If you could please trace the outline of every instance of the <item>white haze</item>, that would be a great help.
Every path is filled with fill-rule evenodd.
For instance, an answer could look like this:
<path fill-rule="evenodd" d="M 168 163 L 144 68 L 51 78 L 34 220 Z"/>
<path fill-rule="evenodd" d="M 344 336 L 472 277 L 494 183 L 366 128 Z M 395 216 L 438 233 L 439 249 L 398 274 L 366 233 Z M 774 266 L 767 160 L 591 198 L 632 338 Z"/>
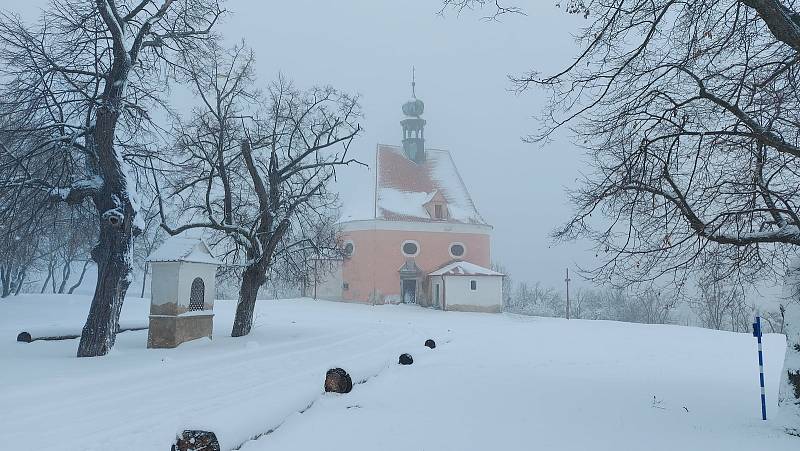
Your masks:
<path fill-rule="evenodd" d="M 505 266 L 513 278 L 563 288 L 564 268 L 597 264 L 587 242 L 554 245 L 548 234 L 569 217 L 571 209 L 564 194 L 566 187 L 574 186 L 582 168 L 581 152 L 562 137 L 545 146 L 523 143 L 520 137 L 535 131 L 539 126 L 533 115 L 540 111 L 544 93 L 533 91 L 518 95 L 510 91 L 509 74 L 519 74 L 534 68 L 548 74 L 568 63 L 578 48 L 572 36 L 584 22 L 584 18 L 568 15 L 549 0 L 526 5 L 527 15 L 506 15 L 498 21 L 484 20 L 485 11 L 439 14 L 441 1 L 421 0 L 394 2 L 357 0 L 268 2 L 256 0 L 229 0 L 227 6 L 232 12 L 217 30 L 231 45 L 243 40 L 256 51 L 258 80 L 264 85 L 282 73 L 300 86 L 327 84 L 362 96 L 364 133 L 353 146 L 353 155 L 372 167 L 376 143 L 400 144 L 401 104 L 410 97 L 411 67 L 417 67 L 417 96 L 425 102 L 426 146 L 451 150 L 460 171 L 481 214 L 493 225 L 492 260 Z M 354 167 L 340 172 L 338 186 L 347 212 L 370 212 L 372 199 L 369 187 L 375 177 L 370 168 Z M 33 21 L 46 0 L 33 0 L 7 7 Z"/>

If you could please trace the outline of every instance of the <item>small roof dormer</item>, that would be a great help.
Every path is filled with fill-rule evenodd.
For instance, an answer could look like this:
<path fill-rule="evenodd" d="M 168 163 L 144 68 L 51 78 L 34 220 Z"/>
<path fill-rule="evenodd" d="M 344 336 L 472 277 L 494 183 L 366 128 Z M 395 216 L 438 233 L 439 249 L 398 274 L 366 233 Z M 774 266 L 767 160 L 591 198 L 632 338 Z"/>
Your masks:
<path fill-rule="evenodd" d="M 431 219 L 436 220 L 447 220 L 449 216 L 447 205 L 447 201 L 443 194 L 439 190 L 435 190 L 431 195 L 430 199 L 423 205 L 428 213 Z"/>

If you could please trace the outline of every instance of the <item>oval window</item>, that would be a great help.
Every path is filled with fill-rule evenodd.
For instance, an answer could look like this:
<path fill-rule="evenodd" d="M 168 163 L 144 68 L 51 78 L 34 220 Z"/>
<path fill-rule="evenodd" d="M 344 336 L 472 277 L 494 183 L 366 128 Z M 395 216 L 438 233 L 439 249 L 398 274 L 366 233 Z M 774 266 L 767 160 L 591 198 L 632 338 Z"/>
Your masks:
<path fill-rule="evenodd" d="M 354 243 L 351 241 L 347 241 L 349 242 L 346 242 L 343 249 L 345 256 L 350 257 L 353 255 L 354 249 Z"/>
<path fill-rule="evenodd" d="M 451 256 L 455 258 L 460 257 L 462 257 L 465 253 L 465 248 L 463 244 L 461 243 L 452 243 L 450 246 L 449 251 Z"/>
<path fill-rule="evenodd" d="M 414 241 L 405 241 L 402 246 L 402 251 L 405 256 L 411 257 L 416 256 L 419 252 L 419 248 L 418 244 Z"/>

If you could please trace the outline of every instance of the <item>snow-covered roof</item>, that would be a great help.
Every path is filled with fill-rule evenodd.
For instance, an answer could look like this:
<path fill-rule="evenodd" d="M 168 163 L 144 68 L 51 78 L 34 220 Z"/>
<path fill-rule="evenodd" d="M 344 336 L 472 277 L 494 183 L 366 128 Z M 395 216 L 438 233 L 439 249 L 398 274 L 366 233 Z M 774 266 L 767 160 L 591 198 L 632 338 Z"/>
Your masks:
<path fill-rule="evenodd" d="M 488 224 L 478 212 L 449 151 L 434 149 L 425 149 L 425 162 L 417 163 L 406 157 L 400 147 L 380 144 L 377 150 L 377 181 L 375 191 L 375 214 L 377 219 L 404 221 L 442 221 L 431 218 L 425 207 L 439 192 L 445 199 L 449 217 L 444 221 L 472 224 Z"/>
<path fill-rule="evenodd" d="M 476 264 L 464 261 L 457 261 L 448 264 L 430 273 L 429 276 L 448 276 L 452 275 L 475 276 L 505 276 L 502 273 L 480 266 Z"/>
<path fill-rule="evenodd" d="M 181 262 L 202 263 L 219 265 L 223 264 L 214 257 L 206 243 L 201 238 L 188 238 L 175 236 L 169 238 L 147 258 L 147 261 L 154 262 Z"/>

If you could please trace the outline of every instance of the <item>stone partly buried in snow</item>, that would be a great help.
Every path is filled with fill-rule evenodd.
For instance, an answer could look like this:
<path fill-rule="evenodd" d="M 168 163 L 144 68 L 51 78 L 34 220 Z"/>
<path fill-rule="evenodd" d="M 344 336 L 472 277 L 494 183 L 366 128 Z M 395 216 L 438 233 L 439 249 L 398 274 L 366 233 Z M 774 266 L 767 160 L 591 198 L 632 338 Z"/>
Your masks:
<path fill-rule="evenodd" d="M 327 371 L 324 386 L 325 392 L 344 393 L 349 393 L 352 389 L 352 380 L 348 373 L 341 368 L 334 368 Z"/>
<path fill-rule="evenodd" d="M 221 449 L 216 436 L 213 432 L 196 430 L 184 430 L 181 434 L 176 437 L 176 442 L 171 446 L 171 451 L 220 451 Z"/>
<path fill-rule="evenodd" d="M 431 349 L 435 349 L 436 348 L 436 344 L 434 340 L 430 339 L 427 339 L 424 344 L 427 347 Z"/>
<path fill-rule="evenodd" d="M 413 359 L 411 355 L 407 353 L 403 353 L 399 357 L 398 363 L 402 365 L 410 365 L 413 363 Z"/>

